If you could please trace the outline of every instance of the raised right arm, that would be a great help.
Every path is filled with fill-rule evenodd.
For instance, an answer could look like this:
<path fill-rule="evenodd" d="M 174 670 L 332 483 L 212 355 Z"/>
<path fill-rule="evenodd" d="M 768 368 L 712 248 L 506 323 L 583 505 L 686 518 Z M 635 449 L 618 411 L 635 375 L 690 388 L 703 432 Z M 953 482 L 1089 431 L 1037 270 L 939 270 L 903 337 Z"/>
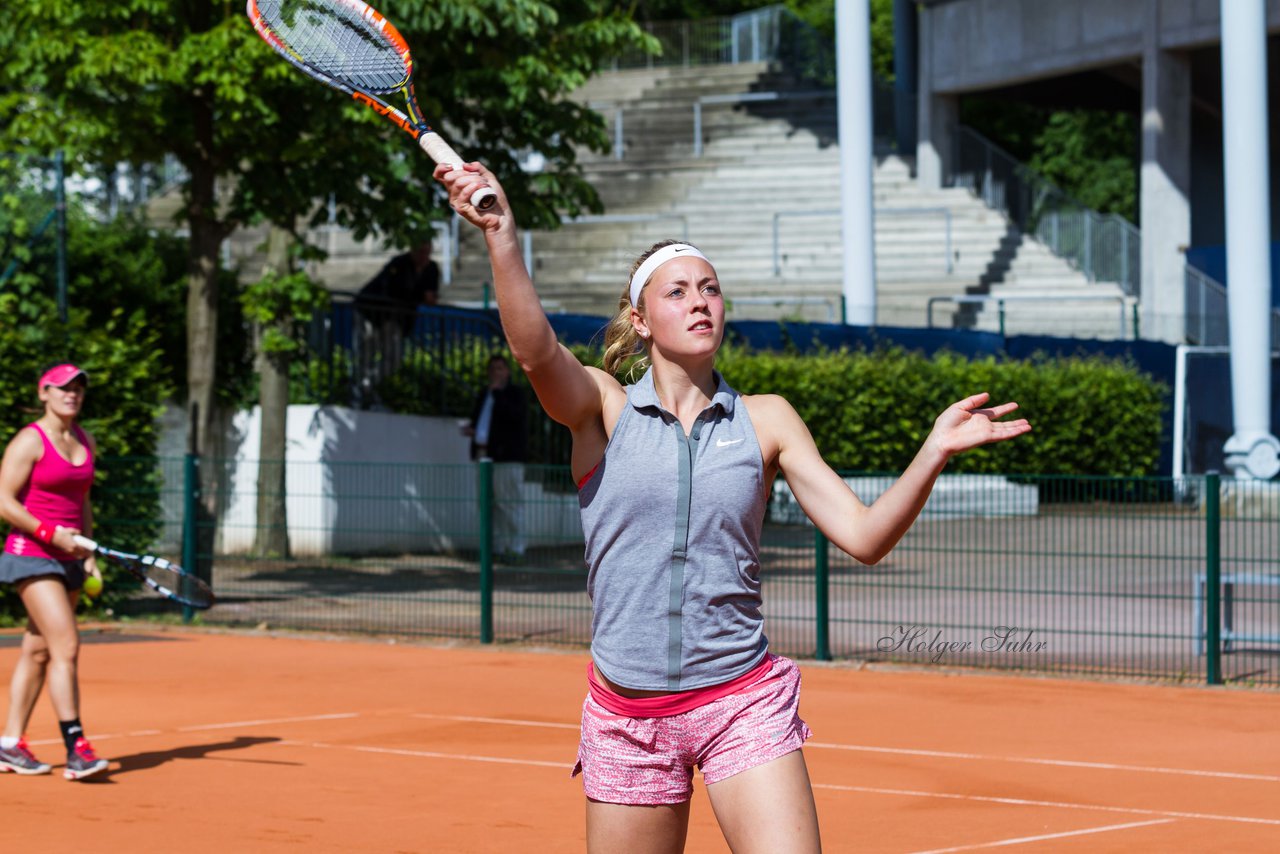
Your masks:
<path fill-rule="evenodd" d="M 459 169 L 444 165 L 438 166 L 433 174 L 449 191 L 451 205 L 456 212 L 483 231 L 491 261 L 494 287 L 501 321 L 512 354 L 528 377 L 540 402 L 551 418 L 571 429 L 577 440 L 582 433 L 600 430 L 604 402 L 609 395 L 624 394 L 616 379 L 600 370 L 583 366 L 558 340 L 545 314 L 525 266 L 517 234 L 517 227 L 503 190 L 493 174 L 479 163 L 469 163 Z M 478 211 L 468 202 L 472 193 L 484 183 L 495 190 L 499 201 L 487 211 Z"/>

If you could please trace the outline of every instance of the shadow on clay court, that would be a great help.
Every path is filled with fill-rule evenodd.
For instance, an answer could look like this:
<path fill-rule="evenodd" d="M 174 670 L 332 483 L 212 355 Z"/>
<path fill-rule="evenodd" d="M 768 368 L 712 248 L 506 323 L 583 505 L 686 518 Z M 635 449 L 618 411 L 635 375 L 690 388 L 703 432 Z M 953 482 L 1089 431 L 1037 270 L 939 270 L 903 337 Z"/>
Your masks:
<path fill-rule="evenodd" d="M 234 751 L 265 744 L 279 743 L 282 739 L 277 737 L 255 737 L 241 736 L 228 741 L 182 747 L 169 750 L 144 752 L 112 758 L 112 764 L 108 771 L 82 781 L 86 784 L 103 784 L 112 782 L 114 778 L 122 774 L 150 769 L 176 760 L 198 760 L 212 758 L 228 761 L 276 765 L 298 765 L 294 762 L 279 762 L 256 759 L 251 760 L 219 755 L 227 751 Z"/>

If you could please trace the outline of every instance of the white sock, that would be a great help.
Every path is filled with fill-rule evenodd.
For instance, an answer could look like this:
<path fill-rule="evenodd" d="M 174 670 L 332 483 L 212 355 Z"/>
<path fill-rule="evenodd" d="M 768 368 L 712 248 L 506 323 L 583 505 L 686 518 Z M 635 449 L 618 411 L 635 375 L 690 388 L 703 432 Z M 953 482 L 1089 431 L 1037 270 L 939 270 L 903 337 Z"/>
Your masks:
<path fill-rule="evenodd" d="M 0 737 L 0 749 L 11 749 L 17 746 L 17 745 L 21 738 L 15 737 Z"/>

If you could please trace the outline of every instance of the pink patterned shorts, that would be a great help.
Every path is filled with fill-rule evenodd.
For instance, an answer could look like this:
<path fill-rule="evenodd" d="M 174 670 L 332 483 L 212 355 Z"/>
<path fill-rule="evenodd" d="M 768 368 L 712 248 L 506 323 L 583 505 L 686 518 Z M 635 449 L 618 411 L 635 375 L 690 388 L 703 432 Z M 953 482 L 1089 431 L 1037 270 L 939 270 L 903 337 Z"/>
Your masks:
<path fill-rule="evenodd" d="M 578 761 L 571 775 L 582 773 L 585 795 L 592 800 L 629 805 L 654 805 L 683 803 L 692 797 L 693 767 L 700 767 L 705 783 L 709 785 L 797 750 L 813 734 L 798 714 L 800 672 L 792 660 L 769 654 L 773 666 L 763 678 L 741 690 L 683 714 L 657 718 L 628 718 L 607 711 L 588 694 L 584 703 Z"/>

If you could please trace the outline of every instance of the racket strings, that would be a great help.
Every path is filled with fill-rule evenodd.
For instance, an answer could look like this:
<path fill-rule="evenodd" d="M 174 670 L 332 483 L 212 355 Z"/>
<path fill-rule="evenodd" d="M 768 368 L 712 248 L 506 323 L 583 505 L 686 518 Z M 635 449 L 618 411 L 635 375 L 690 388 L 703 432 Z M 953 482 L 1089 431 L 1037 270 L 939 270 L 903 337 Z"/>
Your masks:
<path fill-rule="evenodd" d="M 338 0 L 260 0 L 257 5 L 262 20 L 290 50 L 304 62 L 325 74 L 374 93 L 395 92 L 407 82 L 406 66 L 399 50 L 357 8 Z"/>
<path fill-rule="evenodd" d="M 182 571 L 165 559 L 151 556 L 144 556 L 139 562 L 142 566 L 143 574 L 164 592 L 175 597 L 181 602 L 199 607 L 206 607 L 212 603 L 212 596 L 209 590 L 200 580 L 188 573 Z"/>

